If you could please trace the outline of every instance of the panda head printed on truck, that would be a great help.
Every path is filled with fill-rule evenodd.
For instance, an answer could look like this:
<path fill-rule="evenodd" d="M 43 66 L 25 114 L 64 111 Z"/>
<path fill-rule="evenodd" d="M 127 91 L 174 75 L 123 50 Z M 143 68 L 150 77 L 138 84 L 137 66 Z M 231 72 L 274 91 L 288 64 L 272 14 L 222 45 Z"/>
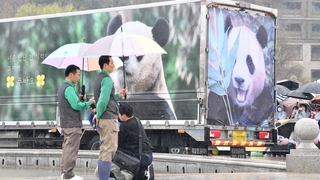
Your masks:
<path fill-rule="evenodd" d="M 153 98 L 165 100 L 166 104 L 166 107 L 163 107 L 163 102 L 160 108 L 159 104 L 155 105 L 154 111 L 163 111 L 163 118 L 168 119 L 176 119 L 172 104 L 165 80 L 162 61 L 162 58 L 160 54 L 152 54 L 148 55 L 140 56 L 136 57 L 134 56 L 124 57 L 125 69 L 125 76 L 126 86 L 128 89 L 128 98 L 134 98 L 138 98 L 138 96 L 133 97 L 133 96 L 130 97 L 130 94 L 146 92 L 150 92 Z M 123 23 L 122 21 L 122 17 L 119 13 L 111 19 L 108 25 L 107 30 L 107 35 L 111 35 L 113 34 L 120 33 L 122 27 L 122 32 L 135 34 L 142 35 L 154 40 L 156 42 L 162 47 L 166 45 L 168 41 L 170 33 L 169 29 L 169 25 L 167 21 L 163 18 L 158 18 L 152 28 L 143 23 L 138 21 L 134 21 Z M 124 68 L 120 67 L 110 74 L 113 80 L 116 92 L 119 92 L 124 86 L 123 69 Z M 139 114 L 135 108 L 135 115 Z M 161 119 L 161 117 L 153 117 L 156 119 Z M 134 107 L 138 106 L 132 105 Z M 146 107 L 150 108 L 150 106 Z M 149 109 L 152 111 L 153 109 Z"/>
<path fill-rule="evenodd" d="M 225 26 L 227 30 L 229 27 L 228 42 L 228 53 L 239 35 L 239 45 L 238 50 L 236 56 L 235 64 L 233 69 L 229 88 L 228 89 L 229 94 L 237 106 L 250 106 L 255 100 L 258 96 L 260 96 L 265 87 L 268 82 L 266 72 L 264 56 L 263 49 L 266 45 L 268 40 L 266 29 L 261 25 L 256 33 L 244 25 L 236 27 L 232 26 L 231 22 L 230 17 L 227 17 Z"/>

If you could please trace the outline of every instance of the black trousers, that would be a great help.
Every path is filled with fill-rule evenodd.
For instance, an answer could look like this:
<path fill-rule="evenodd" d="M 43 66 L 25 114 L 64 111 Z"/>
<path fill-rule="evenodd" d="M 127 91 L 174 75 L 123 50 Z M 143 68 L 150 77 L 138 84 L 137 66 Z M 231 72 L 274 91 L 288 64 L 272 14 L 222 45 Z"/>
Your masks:
<path fill-rule="evenodd" d="M 147 170 L 147 166 L 139 166 L 139 169 L 136 175 L 134 175 L 133 180 L 146 180 L 147 178 L 145 175 L 145 171 Z"/>

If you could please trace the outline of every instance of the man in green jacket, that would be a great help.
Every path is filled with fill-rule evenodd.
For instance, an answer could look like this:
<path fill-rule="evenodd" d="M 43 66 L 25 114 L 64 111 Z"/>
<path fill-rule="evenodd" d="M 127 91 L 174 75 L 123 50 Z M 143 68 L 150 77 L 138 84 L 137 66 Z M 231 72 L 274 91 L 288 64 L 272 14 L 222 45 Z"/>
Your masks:
<path fill-rule="evenodd" d="M 97 102 L 96 109 L 96 114 L 94 118 L 95 123 L 99 133 L 101 142 L 100 146 L 100 150 L 98 164 L 98 172 L 99 180 L 109 180 L 111 164 L 113 158 L 117 149 L 118 145 L 118 133 L 119 129 L 118 124 L 118 112 L 119 114 L 117 99 L 118 101 L 120 97 L 124 97 L 127 91 L 125 88 L 119 94 L 115 94 L 115 89 L 110 74 L 114 71 L 115 67 L 113 60 L 111 56 L 101 56 L 99 59 L 99 64 L 101 71 L 96 77 L 94 81 L 94 97 Z"/>
<path fill-rule="evenodd" d="M 58 106 L 60 114 L 60 125 L 62 129 L 62 134 L 64 135 L 64 139 L 62 147 L 63 148 L 61 160 L 61 165 L 62 173 L 61 178 L 62 180 L 67 179 L 78 180 L 82 180 L 83 178 L 74 174 L 73 172 L 76 162 L 80 145 L 80 140 L 82 132 L 82 117 L 80 111 L 88 108 L 91 104 L 96 102 L 93 97 L 87 102 L 81 102 L 75 90 L 75 84 L 79 81 L 80 77 L 80 68 L 74 65 L 69 65 L 65 71 L 65 80 L 59 89 L 58 94 Z M 86 95 L 84 95 L 84 99 L 86 99 Z"/>

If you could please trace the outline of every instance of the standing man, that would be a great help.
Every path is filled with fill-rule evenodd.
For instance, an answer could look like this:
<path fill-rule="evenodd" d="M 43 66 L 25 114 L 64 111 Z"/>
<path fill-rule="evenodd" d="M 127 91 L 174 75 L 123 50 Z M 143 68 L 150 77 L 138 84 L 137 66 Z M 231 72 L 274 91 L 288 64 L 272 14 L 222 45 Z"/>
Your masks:
<path fill-rule="evenodd" d="M 73 172 L 76 162 L 80 145 L 80 140 L 82 132 L 82 119 L 80 111 L 89 108 L 87 107 L 96 101 L 92 98 L 87 102 L 81 102 L 75 90 L 75 84 L 79 81 L 80 77 L 80 68 L 74 65 L 69 65 L 65 71 L 65 80 L 59 89 L 58 94 L 58 106 L 60 114 L 60 125 L 62 129 L 62 134 L 64 135 L 64 139 L 62 147 L 63 148 L 61 160 L 61 164 L 62 172 L 61 179 L 63 180 L 67 179 L 78 180 L 83 180 L 83 178 L 74 174 Z M 86 95 L 83 95 L 84 99 L 86 99 Z"/>
<path fill-rule="evenodd" d="M 115 90 L 113 84 L 110 74 L 114 71 L 115 67 L 113 60 L 111 56 L 104 55 L 99 58 L 99 64 L 101 71 L 95 79 L 94 84 L 94 97 L 97 101 L 96 110 L 96 114 L 94 120 L 98 129 L 98 133 L 100 134 L 100 140 L 101 140 L 99 157 L 98 166 L 98 172 L 99 180 L 109 180 L 110 175 L 111 163 L 117 149 L 118 143 L 118 133 L 119 129 L 118 124 L 118 105 L 117 100 L 124 96 L 128 90 L 124 89 L 118 94 L 115 94 Z"/>

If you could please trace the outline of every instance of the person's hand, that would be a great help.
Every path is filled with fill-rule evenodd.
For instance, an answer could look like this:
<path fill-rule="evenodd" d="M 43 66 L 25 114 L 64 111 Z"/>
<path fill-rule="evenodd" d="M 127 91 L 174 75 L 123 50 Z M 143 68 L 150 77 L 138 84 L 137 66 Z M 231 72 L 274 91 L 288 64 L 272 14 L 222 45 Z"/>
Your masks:
<path fill-rule="evenodd" d="M 91 99 L 88 100 L 92 103 L 90 104 L 95 104 L 95 100 L 93 96 Z"/>
<path fill-rule="evenodd" d="M 94 127 L 98 127 L 99 121 L 100 120 L 96 118 L 96 115 L 95 115 L 92 120 L 94 125 Z"/>
<path fill-rule="evenodd" d="M 119 97 L 124 97 L 127 93 L 128 92 L 127 88 L 125 88 L 121 90 L 119 94 L 121 96 Z"/>
<path fill-rule="evenodd" d="M 83 101 L 82 100 L 83 98 L 83 95 L 81 94 L 78 95 L 79 100 Z"/>
<path fill-rule="evenodd" d="M 313 141 L 316 146 L 319 142 L 319 140 L 317 136 Z"/>
<path fill-rule="evenodd" d="M 285 139 L 281 139 L 283 140 L 278 144 L 283 145 L 287 145 L 289 143 L 289 139 L 287 138 L 283 138 Z"/>

